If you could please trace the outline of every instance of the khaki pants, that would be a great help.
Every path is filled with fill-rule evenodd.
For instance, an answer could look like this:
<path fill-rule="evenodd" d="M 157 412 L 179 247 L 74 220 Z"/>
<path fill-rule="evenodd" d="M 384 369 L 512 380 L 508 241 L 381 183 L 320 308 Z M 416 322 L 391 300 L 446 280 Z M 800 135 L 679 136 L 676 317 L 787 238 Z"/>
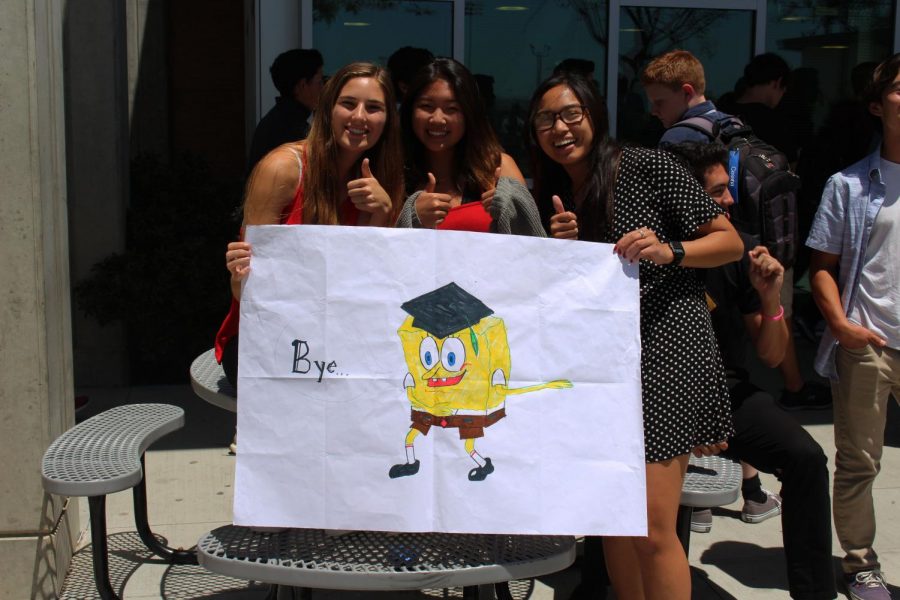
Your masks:
<path fill-rule="evenodd" d="M 880 469 L 888 396 L 893 393 L 895 401 L 900 401 L 900 350 L 885 348 L 879 350 L 869 345 L 860 349 L 846 349 L 839 346 L 836 352 L 837 380 L 832 381 L 836 453 L 833 499 L 833 510 L 836 532 L 844 552 L 843 569 L 846 574 L 879 567 L 877 556 L 873 548 L 875 533 L 875 518 L 872 491 L 873 482 Z"/>

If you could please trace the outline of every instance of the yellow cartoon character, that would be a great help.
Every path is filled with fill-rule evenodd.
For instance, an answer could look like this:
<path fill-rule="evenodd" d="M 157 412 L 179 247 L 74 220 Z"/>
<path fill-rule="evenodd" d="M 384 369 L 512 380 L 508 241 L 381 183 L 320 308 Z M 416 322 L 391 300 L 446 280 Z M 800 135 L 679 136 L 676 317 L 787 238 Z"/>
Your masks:
<path fill-rule="evenodd" d="M 506 328 L 502 319 L 492 316 L 494 312 L 479 300 L 454 283 L 450 283 L 401 305 L 409 315 L 398 330 L 408 369 L 404 385 L 411 408 L 411 427 L 406 437 L 406 462 L 391 467 L 389 477 L 396 478 L 418 473 L 420 461 L 415 458 L 414 441 L 419 433 L 427 435 L 431 427 L 458 428 L 460 439 L 465 440 L 465 450 L 477 465 L 467 474 L 470 481 L 482 481 L 495 470 L 490 457 L 481 457 L 475 448 L 475 439 L 484 436 L 484 430 L 506 416 L 505 401 L 507 396 L 545 389 L 572 388 L 571 382 L 563 380 L 513 389 L 507 386 L 511 365 Z"/>

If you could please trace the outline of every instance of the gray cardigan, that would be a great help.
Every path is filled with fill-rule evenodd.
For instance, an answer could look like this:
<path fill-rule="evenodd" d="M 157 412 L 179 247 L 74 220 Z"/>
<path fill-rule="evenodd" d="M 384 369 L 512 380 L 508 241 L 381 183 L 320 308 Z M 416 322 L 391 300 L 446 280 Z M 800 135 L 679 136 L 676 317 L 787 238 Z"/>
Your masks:
<path fill-rule="evenodd" d="M 538 237 L 547 237 L 534 200 L 528 189 L 517 180 L 509 177 L 501 177 L 498 182 L 494 197 L 489 211 L 493 219 L 491 230 L 496 233 L 527 235 Z M 407 198 L 396 223 L 396 227 L 418 228 L 422 227 L 415 209 L 415 201 L 422 192 L 418 190 Z"/>

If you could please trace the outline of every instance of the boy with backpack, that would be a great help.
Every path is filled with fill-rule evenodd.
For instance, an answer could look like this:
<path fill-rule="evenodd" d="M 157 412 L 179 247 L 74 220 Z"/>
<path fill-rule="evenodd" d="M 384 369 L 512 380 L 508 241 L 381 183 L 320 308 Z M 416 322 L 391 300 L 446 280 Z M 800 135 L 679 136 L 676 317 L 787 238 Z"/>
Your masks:
<path fill-rule="evenodd" d="M 673 50 L 654 59 L 646 67 L 641 78 L 651 106 L 651 114 L 659 118 L 667 130 L 659 142 L 660 147 L 683 142 L 709 143 L 717 140 L 729 148 L 730 193 L 736 201 L 730 212 L 734 226 L 767 247 L 786 268 L 785 279 L 781 300 L 790 331 L 793 302 L 793 266 L 797 245 L 797 214 L 796 197 L 800 181 L 789 169 L 788 160 L 784 153 L 763 141 L 739 118 L 720 111 L 705 96 L 705 76 L 702 63 L 688 51 Z M 826 408 L 831 404 L 830 391 L 824 386 L 805 382 L 797 366 L 792 334 L 788 340 L 786 358 L 779 367 L 786 386 L 777 403 L 786 410 Z"/>

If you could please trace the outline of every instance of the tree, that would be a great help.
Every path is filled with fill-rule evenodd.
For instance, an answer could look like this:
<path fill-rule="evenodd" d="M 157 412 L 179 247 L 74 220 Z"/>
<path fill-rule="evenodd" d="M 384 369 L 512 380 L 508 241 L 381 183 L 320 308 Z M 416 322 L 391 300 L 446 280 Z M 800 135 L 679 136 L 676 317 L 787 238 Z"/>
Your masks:
<path fill-rule="evenodd" d="M 400 8 L 415 15 L 425 15 L 433 13 L 433 9 L 423 2 L 402 2 L 395 0 L 315 0 L 313 6 L 314 20 L 332 23 L 340 12 L 348 12 L 352 14 L 357 14 L 363 10 L 384 10 Z"/>
<path fill-rule="evenodd" d="M 624 17 L 630 20 L 638 36 L 639 42 L 634 50 L 620 55 L 620 59 L 630 71 L 630 76 L 626 75 L 629 82 L 628 91 L 632 89 L 643 66 L 652 57 L 665 50 L 681 47 L 687 40 L 706 42 L 712 25 L 728 13 L 723 10 L 703 10 L 683 8 L 637 7 L 626 6 L 622 8 Z M 592 38 L 609 51 L 607 7 L 606 1 L 596 0 L 563 0 L 560 5 L 574 9 L 580 15 Z"/>

